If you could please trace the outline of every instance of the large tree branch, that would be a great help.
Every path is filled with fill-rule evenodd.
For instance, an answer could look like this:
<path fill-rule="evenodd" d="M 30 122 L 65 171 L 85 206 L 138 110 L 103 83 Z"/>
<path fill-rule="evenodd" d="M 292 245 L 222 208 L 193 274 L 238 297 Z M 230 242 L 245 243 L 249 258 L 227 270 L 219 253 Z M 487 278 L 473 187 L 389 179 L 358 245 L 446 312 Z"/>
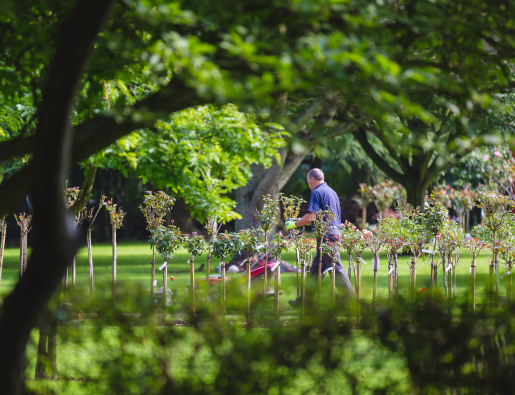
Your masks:
<path fill-rule="evenodd" d="M 323 137 L 323 141 L 327 141 L 332 139 L 352 132 L 357 128 L 370 121 L 373 117 L 364 117 L 348 123 L 340 125 L 327 131 Z"/>
<path fill-rule="evenodd" d="M 296 154 L 290 154 L 287 158 L 276 185 L 277 192 L 282 191 L 286 184 L 302 162 L 309 152 L 309 150 Z"/>
<path fill-rule="evenodd" d="M 80 195 L 75 202 L 71 208 L 74 215 L 77 215 L 86 205 L 88 201 L 91 194 L 96 176 L 96 174 L 98 167 L 96 166 L 91 166 L 87 171 L 82 187 L 80 191 Z"/>
<path fill-rule="evenodd" d="M 353 132 L 353 135 L 370 158 L 380 169 L 390 177 L 397 182 L 402 183 L 404 175 L 400 173 L 394 169 L 377 153 L 368 140 L 365 129 L 360 126 L 359 130 Z"/>
<path fill-rule="evenodd" d="M 326 102 L 335 98 L 337 94 L 333 92 L 325 92 L 321 97 L 317 99 L 301 113 L 291 118 L 290 122 L 287 123 L 286 128 L 287 131 L 292 134 L 298 133 L 304 126 L 322 110 Z"/>
<path fill-rule="evenodd" d="M 387 150 L 390 155 L 397 163 L 405 174 L 409 172 L 409 167 L 410 167 L 409 163 L 406 158 L 398 154 L 398 150 L 393 147 L 388 138 L 382 131 L 377 128 L 374 128 L 374 133 L 376 137 L 380 140 L 382 144 Z"/>

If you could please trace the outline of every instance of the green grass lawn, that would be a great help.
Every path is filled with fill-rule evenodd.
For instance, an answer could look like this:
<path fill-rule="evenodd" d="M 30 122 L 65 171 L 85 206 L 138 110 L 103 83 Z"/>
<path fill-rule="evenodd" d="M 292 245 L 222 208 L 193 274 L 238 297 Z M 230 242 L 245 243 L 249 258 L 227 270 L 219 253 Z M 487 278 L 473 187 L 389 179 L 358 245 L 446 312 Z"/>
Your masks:
<path fill-rule="evenodd" d="M 147 243 L 120 243 L 118 247 L 117 276 L 120 292 L 129 292 L 139 287 L 150 290 L 151 276 L 151 249 Z M 95 293 L 102 294 L 110 293 L 111 267 L 111 244 L 97 244 L 93 246 Z M 168 279 L 168 288 L 177 289 L 180 296 L 185 294 L 190 281 L 188 257 L 186 250 L 178 250 L 168 268 L 168 274 L 174 276 L 173 283 Z M 14 286 L 18 278 L 19 251 L 16 247 L 5 250 L 3 272 L 0 287 L 0 297 L 4 297 Z M 469 297 L 471 284 L 469 271 L 471 259 L 467 255 L 462 255 L 457 272 L 457 297 L 460 299 Z M 481 254 L 476 265 L 476 296 L 479 303 L 484 298 L 489 279 L 487 257 L 487 252 Z M 369 263 L 362 266 L 362 301 L 372 301 L 373 275 L 370 253 L 365 252 L 363 258 Z M 77 255 L 77 266 L 76 285 L 78 289 L 87 292 L 88 284 L 87 250 L 83 247 Z M 281 305 L 284 312 L 288 308 L 287 300 L 296 297 L 296 273 L 282 273 L 282 286 L 283 292 Z M 399 294 L 407 299 L 409 292 L 409 256 L 402 256 L 398 258 L 399 284 Z M 388 280 L 386 255 L 381 254 L 381 266 L 378 272 L 377 297 L 379 301 L 388 299 Z M 430 285 L 430 266 L 420 258 L 417 268 L 417 290 Z M 162 285 L 162 274 L 157 269 L 162 262 L 162 257 L 156 257 L 156 276 L 158 287 Z M 284 253 L 282 258 L 290 263 L 295 264 L 295 252 Z M 500 294 L 505 296 L 508 276 L 500 280 Z M 326 278 L 322 285 L 325 295 L 330 293 L 330 280 Z M 206 262 L 206 255 L 196 258 L 195 266 L 197 270 L 201 264 Z M 439 269 L 439 288 L 443 290 L 442 268 Z M 342 262 L 346 268 L 347 255 L 342 253 Z M 215 257 L 211 265 L 212 270 L 218 261 Z M 197 276 L 205 276 L 205 271 L 196 273 Z M 238 274 L 227 274 L 233 278 Z M 502 275 L 505 269 L 500 268 Z M 232 296 L 228 294 L 228 299 Z"/>

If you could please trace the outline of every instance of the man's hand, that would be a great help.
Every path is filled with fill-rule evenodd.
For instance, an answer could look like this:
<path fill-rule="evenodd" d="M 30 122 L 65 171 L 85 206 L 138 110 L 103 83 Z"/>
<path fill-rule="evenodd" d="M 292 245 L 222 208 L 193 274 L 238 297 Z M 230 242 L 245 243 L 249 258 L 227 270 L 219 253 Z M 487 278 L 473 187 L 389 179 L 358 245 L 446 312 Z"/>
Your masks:
<path fill-rule="evenodd" d="M 288 219 L 286 222 L 286 226 L 287 230 L 291 230 L 297 228 L 296 224 L 295 224 L 298 219 L 299 218 L 291 218 L 293 219 Z"/>

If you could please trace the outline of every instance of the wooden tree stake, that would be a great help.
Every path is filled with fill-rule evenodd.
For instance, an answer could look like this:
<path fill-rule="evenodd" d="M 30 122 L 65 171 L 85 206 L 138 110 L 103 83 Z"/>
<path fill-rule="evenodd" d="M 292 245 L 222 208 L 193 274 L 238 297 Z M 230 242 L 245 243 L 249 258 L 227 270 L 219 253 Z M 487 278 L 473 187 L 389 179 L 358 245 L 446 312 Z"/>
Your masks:
<path fill-rule="evenodd" d="M 206 288 L 205 293 L 206 291 L 205 297 L 205 301 L 207 305 L 208 302 L 210 286 L 209 279 L 210 273 L 211 253 L 211 247 L 209 247 L 209 249 L 207 257 L 206 279 Z"/>
<path fill-rule="evenodd" d="M 167 288 L 167 262 L 165 259 L 165 264 L 163 270 L 163 285 L 162 306 L 162 322 L 165 323 L 166 321 L 166 308 Z"/>
<path fill-rule="evenodd" d="M 249 322 L 251 315 L 251 280 L 250 259 L 250 255 L 246 260 L 246 272 L 247 270 L 246 276 L 247 296 L 247 319 Z"/>
<path fill-rule="evenodd" d="M 192 255 L 189 262 L 190 264 L 190 271 L 191 289 L 191 293 L 192 313 L 192 320 L 194 323 L 195 319 L 195 279 L 194 260 L 194 256 Z"/>
<path fill-rule="evenodd" d="M 413 302 L 415 301 L 416 289 L 416 258 L 412 256 L 411 260 L 410 281 L 410 287 L 411 301 Z"/>
<path fill-rule="evenodd" d="M 472 292 L 472 308 L 474 313 L 475 313 L 476 305 L 476 273 L 475 260 L 473 257 L 471 267 L 471 272 Z"/>
<path fill-rule="evenodd" d="M 297 287 L 297 298 L 299 298 L 300 294 L 299 274 L 299 269 L 298 271 L 300 261 L 299 254 L 299 250 L 300 249 L 296 248 L 296 265 L 297 271 L 296 269 Z"/>
<path fill-rule="evenodd" d="M 280 307 L 279 293 L 280 287 L 280 264 L 276 269 L 275 277 L 274 292 L 275 309 L 275 313 L 276 319 L 279 319 Z M 299 285 L 297 280 L 297 286 L 299 292 Z M 299 276 L 297 272 L 297 274 L 297 279 Z"/>
<path fill-rule="evenodd" d="M 303 316 L 305 312 L 305 302 L 306 298 L 305 289 L 306 271 L 306 267 L 305 260 L 301 260 L 300 262 L 301 268 L 301 316 Z"/>
<path fill-rule="evenodd" d="M 378 254 L 374 257 L 374 261 L 373 270 L 374 274 L 373 293 L 373 301 L 372 301 L 375 306 L 376 302 L 377 284 L 377 272 L 378 258 Z"/>
<path fill-rule="evenodd" d="M 220 264 L 221 266 L 221 273 L 222 277 L 221 286 L 221 302 L 222 314 L 222 318 L 225 319 L 226 312 L 225 299 L 226 294 L 225 273 L 225 262 L 222 261 Z"/>
<path fill-rule="evenodd" d="M 3 217 L 0 221 L 0 234 L 1 232 L 0 241 L 0 283 L 1 285 L 2 272 L 3 268 L 3 264 L 5 245 L 7 223 L 5 219 L 5 217 Z"/>
<path fill-rule="evenodd" d="M 116 268 L 117 262 L 117 252 L 116 231 L 116 227 L 112 225 L 112 299 L 114 300 L 116 296 L 116 282 L 117 266 Z"/>
<path fill-rule="evenodd" d="M 72 266 L 72 286 L 75 287 L 76 283 L 76 256 L 73 257 Z"/>

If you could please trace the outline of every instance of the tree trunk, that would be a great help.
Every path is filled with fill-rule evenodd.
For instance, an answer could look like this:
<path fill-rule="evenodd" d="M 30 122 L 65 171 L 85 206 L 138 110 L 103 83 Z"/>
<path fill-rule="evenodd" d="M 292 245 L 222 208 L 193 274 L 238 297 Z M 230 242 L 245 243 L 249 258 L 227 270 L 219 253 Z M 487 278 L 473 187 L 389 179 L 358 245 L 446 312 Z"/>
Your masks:
<path fill-rule="evenodd" d="M 4 221 L 1 225 L 1 230 L 0 228 L 1 233 L 0 246 L 0 285 L 1 283 L 2 273 L 3 267 L 3 263 L 5 246 L 6 232 L 7 225 L 5 221 L 4 219 Z"/>
<path fill-rule="evenodd" d="M 166 308 L 167 288 L 167 261 L 165 261 L 165 265 L 163 269 L 163 285 L 162 289 L 163 293 L 162 298 L 162 322 L 165 323 L 166 321 Z"/>
<path fill-rule="evenodd" d="M 20 184 L 20 188 L 30 188 L 34 208 L 33 225 L 35 230 L 32 240 L 31 264 L 12 292 L 5 298 L 0 319 L 0 385 L 3 393 L 17 395 L 24 390 L 25 351 L 31 330 L 37 324 L 39 316 L 61 281 L 66 268 L 70 263 L 80 244 L 81 236 L 68 225 L 70 218 L 63 204 L 62 192 L 65 186 L 65 173 L 69 167 L 72 150 L 73 135 L 70 123 L 70 114 L 94 44 L 114 2 L 109 0 L 79 0 L 65 23 L 61 26 L 59 34 L 60 39 L 46 74 L 46 81 L 42 91 L 43 100 L 38 108 L 38 120 L 34 136 L 34 147 L 27 187 Z"/>
<path fill-rule="evenodd" d="M 58 378 L 57 363 L 57 320 L 53 317 L 51 317 L 49 330 L 48 337 L 48 355 L 50 372 L 49 373 L 49 377 L 56 379 Z"/>
<path fill-rule="evenodd" d="M 255 216 L 256 210 L 261 210 L 263 206 L 263 195 L 269 194 L 276 200 L 279 194 L 296 170 L 302 161 L 307 156 L 308 151 L 298 154 L 288 153 L 286 148 L 282 148 L 278 150 L 281 157 L 281 165 L 278 165 L 276 161 L 270 168 L 266 169 L 260 165 L 252 165 L 251 169 L 253 176 L 245 186 L 236 190 L 236 210 L 243 218 L 235 221 L 236 231 L 257 226 L 258 222 Z"/>
<path fill-rule="evenodd" d="M 475 257 L 473 257 L 471 265 L 471 273 L 472 293 L 472 305 L 473 311 L 475 314 L 476 304 L 476 283 L 475 279 L 476 275 L 475 261 Z"/>
<path fill-rule="evenodd" d="M 20 230 L 20 254 L 19 273 L 19 279 L 21 279 L 23 275 L 24 267 L 24 234 L 23 230 Z"/>
<path fill-rule="evenodd" d="M 72 266 L 72 286 L 75 287 L 76 283 L 76 256 L 73 257 Z"/>
<path fill-rule="evenodd" d="M 191 296 L 191 300 L 192 324 L 195 324 L 195 280 L 194 261 L 194 257 L 195 256 L 191 255 L 189 263 L 190 263 L 190 276 Z"/>
<path fill-rule="evenodd" d="M 93 293 L 94 287 L 94 279 L 93 266 L 92 245 L 91 227 L 88 226 L 87 233 L 87 242 L 88 256 L 89 278 L 89 285 L 90 293 Z"/>
<path fill-rule="evenodd" d="M 246 277 L 247 297 L 247 324 L 250 324 L 251 310 L 251 277 L 250 262 L 251 258 L 249 255 L 246 259 Z"/>
<path fill-rule="evenodd" d="M 373 300 L 372 302 L 375 307 L 376 302 L 377 282 L 378 259 L 378 253 L 376 253 L 373 259 Z"/>
<path fill-rule="evenodd" d="M 206 288 L 205 293 L 206 291 L 205 297 L 205 301 L 207 305 L 209 298 L 210 283 L 209 282 L 210 271 L 211 255 L 211 244 L 209 244 L 208 251 L 207 259 L 206 274 Z"/>
<path fill-rule="evenodd" d="M 37 357 L 35 371 L 35 379 L 43 379 L 48 378 L 47 373 L 47 367 L 49 363 L 47 348 L 49 331 L 48 312 L 42 314 L 40 321 L 39 339 L 37 351 Z"/>
<path fill-rule="evenodd" d="M 116 229 L 113 225 L 112 230 L 112 296 L 113 300 L 115 299 L 116 295 L 116 276 L 117 270 L 116 266 L 117 262 L 117 252 L 116 233 Z"/>
<path fill-rule="evenodd" d="M 424 207 L 425 195 L 428 184 L 427 181 L 422 180 L 418 177 L 406 177 L 401 184 L 403 185 L 407 192 L 407 203 L 409 203 L 414 207 Z"/>

